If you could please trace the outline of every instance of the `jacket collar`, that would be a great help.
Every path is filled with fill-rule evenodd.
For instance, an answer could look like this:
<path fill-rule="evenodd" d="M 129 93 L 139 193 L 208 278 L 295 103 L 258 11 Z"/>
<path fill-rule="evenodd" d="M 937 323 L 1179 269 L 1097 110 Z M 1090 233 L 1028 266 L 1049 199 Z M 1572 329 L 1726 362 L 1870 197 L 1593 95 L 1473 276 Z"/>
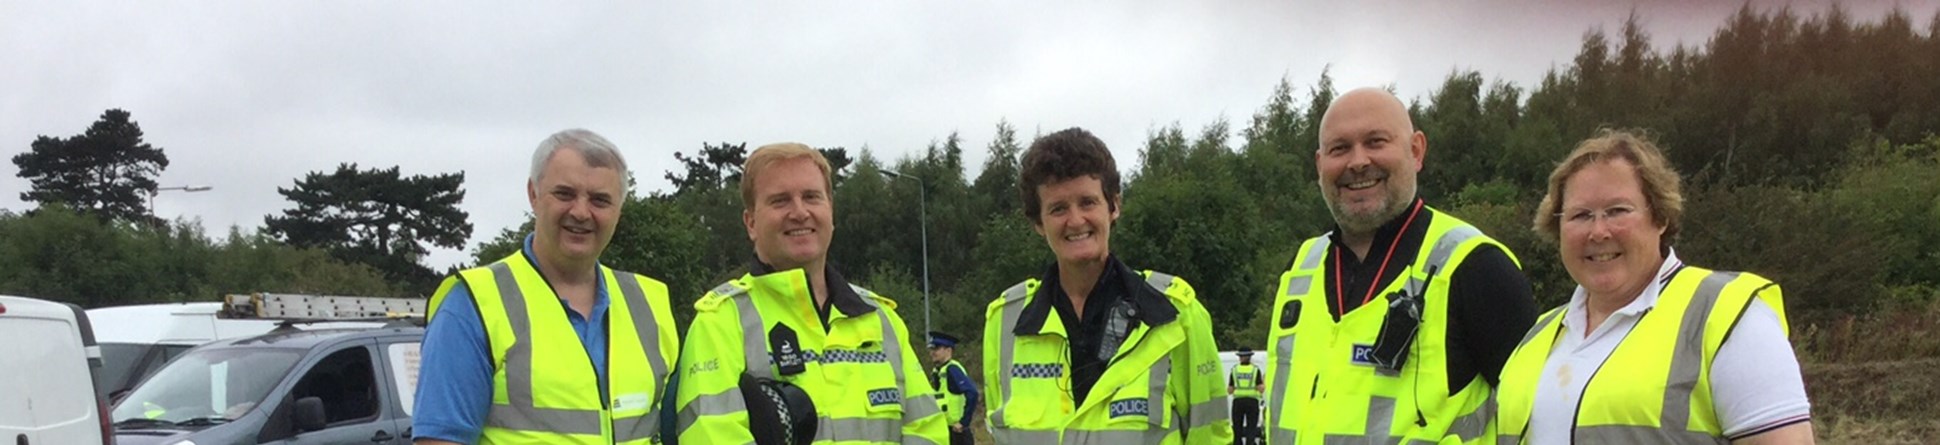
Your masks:
<path fill-rule="evenodd" d="M 860 316 L 876 310 L 874 306 L 864 301 L 862 296 L 856 293 L 854 289 L 838 271 L 836 265 L 830 261 L 825 268 L 825 278 L 829 294 L 828 299 L 832 305 L 844 315 L 850 317 Z M 795 274 L 797 278 L 807 281 L 806 272 L 801 268 L 777 271 L 774 267 L 755 259 L 750 266 L 750 275 L 757 277 L 779 274 Z M 806 295 L 808 301 L 813 302 L 813 295 Z M 802 289 L 809 289 L 805 284 Z"/>
<path fill-rule="evenodd" d="M 1107 270 L 1100 279 L 1120 279 L 1124 295 L 1096 295 L 1090 296 L 1116 299 L 1121 298 L 1130 299 L 1137 310 L 1139 319 L 1149 326 L 1158 326 L 1175 321 L 1178 312 L 1164 293 L 1146 283 L 1144 275 L 1125 264 L 1113 254 L 1107 258 Z M 1021 313 L 1013 333 L 1020 335 L 1038 335 L 1043 333 L 1050 315 L 1054 310 L 1052 305 L 1055 298 L 1067 298 L 1060 285 L 1058 267 L 1054 261 L 1042 275 L 1044 277 Z M 1063 326 L 1056 326 L 1060 332 Z"/>

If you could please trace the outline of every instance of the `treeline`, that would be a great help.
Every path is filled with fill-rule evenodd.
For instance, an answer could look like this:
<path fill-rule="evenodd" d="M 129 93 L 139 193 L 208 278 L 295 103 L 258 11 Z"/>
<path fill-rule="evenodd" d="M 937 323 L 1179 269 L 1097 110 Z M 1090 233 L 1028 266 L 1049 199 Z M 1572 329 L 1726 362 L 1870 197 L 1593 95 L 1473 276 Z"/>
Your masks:
<path fill-rule="evenodd" d="M 1528 229 L 1549 170 L 1579 141 L 1606 127 L 1642 129 L 1658 140 L 1687 181 L 1686 229 L 1674 246 L 1692 264 L 1760 272 L 1784 284 L 1795 326 L 1835 316 L 1928 306 L 1940 292 L 1940 108 L 1940 16 L 1921 31 L 1903 11 L 1859 21 L 1837 7 L 1813 13 L 1745 7 L 1702 44 L 1656 49 L 1634 15 L 1611 32 L 1590 30 L 1573 60 L 1533 85 L 1515 85 L 1472 71 L 1454 71 L 1430 94 L 1412 99 L 1411 114 L 1431 144 L 1420 190 L 1429 203 L 1475 223 L 1510 246 L 1532 277 L 1543 306 L 1559 305 L 1574 287 L 1550 246 Z M 1216 335 L 1224 348 L 1260 347 L 1273 280 L 1286 268 L 1299 241 L 1332 228 L 1315 183 L 1313 160 L 1319 118 L 1337 90 L 1325 71 L 1311 85 L 1282 80 L 1245 122 L 1219 121 L 1196 130 L 1174 125 L 1153 129 L 1144 141 L 1106 141 L 1139 146 L 1138 158 L 1119 160 L 1127 175 L 1124 212 L 1114 231 L 1115 253 L 1134 265 L 1181 275 L 1191 281 L 1214 317 Z M 987 147 L 967 147 L 955 132 L 906 157 L 880 160 L 869 150 L 823 149 L 842 166 L 835 191 L 837 231 L 831 257 L 851 279 L 894 298 L 915 330 L 923 327 L 924 236 L 927 232 L 930 326 L 964 335 L 982 331 L 984 305 L 1011 284 L 1043 271 L 1052 255 L 1018 210 L 1017 155 L 1032 138 L 999 121 Z M 285 246 L 283 237 L 233 233 L 225 240 L 203 239 L 192 225 L 117 224 L 44 209 L 29 215 L 0 214 L 0 292 L 72 299 L 91 305 L 174 298 L 205 299 L 214 293 L 259 290 L 425 294 L 429 287 L 376 272 L 352 258 Z M 715 283 L 738 276 L 752 258 L 742 222 L 737 182 L 747 143 L 720 143 L 677 155 L 682 170 L 665 173 L 676 189 L 631 196 L 606 262 L 664 279 L 673 287 L 679 319 L 691 319 L 688 303 Z M 479 263 L 511 253 L 528 227 L 507 228 L 472 252 Z M 966 150 L 984 150 L 982 166 L 965 165 Z M 1028 126 L 1056 129 L 1085 122 L 1046 122 Z"/>

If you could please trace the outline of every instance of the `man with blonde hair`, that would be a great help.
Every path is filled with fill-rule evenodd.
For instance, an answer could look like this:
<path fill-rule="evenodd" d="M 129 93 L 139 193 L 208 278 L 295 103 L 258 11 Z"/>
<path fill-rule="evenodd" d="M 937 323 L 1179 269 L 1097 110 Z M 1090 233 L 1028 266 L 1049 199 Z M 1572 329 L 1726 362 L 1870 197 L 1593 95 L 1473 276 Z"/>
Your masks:
<path fill-rule="evenodd" d="M 744 225 L 754 246 L 756 260 L 746 275 L 715 287 L 694 304 L 697 314 L 685 341 L 677 400 L 676 429 L 680 443 L 708 444 L 721 443 L 793 444 L 822 443 L 947 444 L 944 414 L 910 343 L 908 331 L 890 299 L 849 283 L 828 263 L 827 252 L 835 229 L 830 164 L 820 152 L 798 142 L 761 146 L 747 158 L 741 182 Z"/>

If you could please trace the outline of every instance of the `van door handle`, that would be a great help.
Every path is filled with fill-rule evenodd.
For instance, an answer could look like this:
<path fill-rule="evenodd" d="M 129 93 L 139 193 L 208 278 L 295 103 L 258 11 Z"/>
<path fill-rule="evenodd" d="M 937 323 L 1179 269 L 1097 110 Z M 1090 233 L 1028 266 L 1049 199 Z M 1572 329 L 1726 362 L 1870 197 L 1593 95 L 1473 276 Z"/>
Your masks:
<path fill-rule="evenodd" d="M 407 426 L 402 432 L 402 438 L 408 440 L 412 439 L 413 435 L 413 427 Z"/>
<path fill-rule="evenodd" d="M 382 430 L 378 430 L 374 436 L 369 441 L 376 443 L 381 443 L 390 441 L 394 438 L 390 434 Z"/>

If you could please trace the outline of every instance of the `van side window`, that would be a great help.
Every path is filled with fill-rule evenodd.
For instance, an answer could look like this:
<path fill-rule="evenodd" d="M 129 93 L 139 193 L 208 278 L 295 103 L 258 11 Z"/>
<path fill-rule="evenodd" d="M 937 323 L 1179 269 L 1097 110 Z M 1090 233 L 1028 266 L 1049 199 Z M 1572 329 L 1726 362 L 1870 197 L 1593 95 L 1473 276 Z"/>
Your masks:
<path fill-rule="evenodd" d="M 388 362 L 396 391 L 398 405 L 406 417 L 413 415 L 418 375 L 421 359 L 420 350 L 421 342 L 417 341 L 390 343 L 385 346 Z"/>
<path fill-rule="evenodd" d="M 334 352 L 320 361 L 308 371 L 292 390 L 290 400 L 299 400 L 306 397 L 318 397 L 322 401 L 327 425 L 335 426 L 347 423 L 375 420 L 379 410 L 377 381 L 375 377 L 371 354 L 366 346 L 357 346 Z"/>

